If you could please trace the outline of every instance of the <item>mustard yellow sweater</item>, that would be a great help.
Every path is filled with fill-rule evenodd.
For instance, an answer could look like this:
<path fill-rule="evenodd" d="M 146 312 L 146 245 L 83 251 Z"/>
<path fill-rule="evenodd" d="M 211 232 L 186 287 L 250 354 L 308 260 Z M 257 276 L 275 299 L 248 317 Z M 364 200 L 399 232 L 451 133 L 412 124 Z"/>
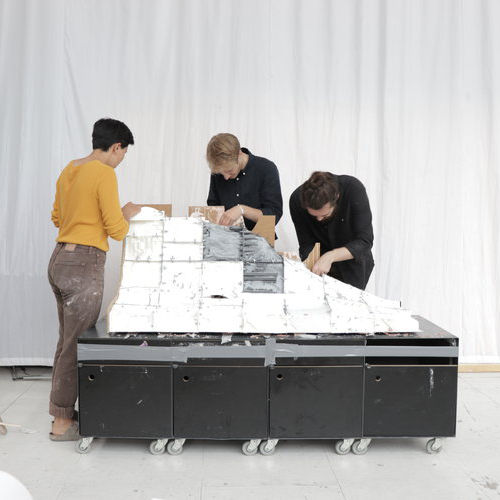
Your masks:
<path fill-rule="evenodd" d="M 52 220 L 55 226 L 59 228 L 58 242 L 81 244 L 96 247 L 105 251 L 109 250 L 107 238 L 109 236 L 118 241 L 123 240 L 128 231 L 129 225 L 122 213 L 120 206 L 116 174 L 113 168 L 99 161 L 95 160 L 76 166 L 71 161 L 64 169 L 58 178 L 55 199 L 52 212 Z"/>

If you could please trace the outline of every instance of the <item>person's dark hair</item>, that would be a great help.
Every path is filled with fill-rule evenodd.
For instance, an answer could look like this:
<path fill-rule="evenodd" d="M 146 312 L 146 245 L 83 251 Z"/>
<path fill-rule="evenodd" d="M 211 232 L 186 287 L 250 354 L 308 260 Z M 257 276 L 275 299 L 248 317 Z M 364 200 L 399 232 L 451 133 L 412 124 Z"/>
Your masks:
<path fill-rule="evenodd" d="M 120 143 L 121 147 L 124 148 L 134 144 L 134 138 L 129 128 L 123 122 L 109 118 L 103 118 L 95 122 L 92 135 L 92 145 L 93 149 L 100 149 L 106 152 L 114 143 Z"/>
<path fill-rule="evenodd" d="M 329 203 L 334 207 L 339 197 L 339 186 L 335 176 L 329 172 L 315 171 L 303 185 L 300 194 L 301 203 L 303 208 L 317 210 L 321 209 L 325 204 Z"/>

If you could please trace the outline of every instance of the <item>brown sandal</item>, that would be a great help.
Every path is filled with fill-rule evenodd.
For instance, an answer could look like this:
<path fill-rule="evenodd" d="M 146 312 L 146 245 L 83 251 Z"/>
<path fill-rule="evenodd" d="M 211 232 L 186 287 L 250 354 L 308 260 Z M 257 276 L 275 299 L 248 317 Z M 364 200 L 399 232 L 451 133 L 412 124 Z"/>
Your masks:
<path fill-rule="evenodd" d="M 80 437 L 78 429 L 78 424 L 74 421 L 63 434 L 57 434 L 49 433 L 50 440 L 55 441 L 79 441 Z"/>

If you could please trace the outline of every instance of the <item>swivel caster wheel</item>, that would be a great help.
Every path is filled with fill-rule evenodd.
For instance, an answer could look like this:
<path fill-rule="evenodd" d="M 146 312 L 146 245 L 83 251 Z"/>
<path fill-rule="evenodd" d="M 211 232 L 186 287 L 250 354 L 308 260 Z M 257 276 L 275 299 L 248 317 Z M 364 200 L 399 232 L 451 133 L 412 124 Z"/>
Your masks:
<path fill-rule="evenodd" d="M 355 441 L 353 445 L 352 446 L 351 451 L 356 455 L 363 455 L 367 453 L 369 444 L 370 444 L 371 440 L 372 439 L 362 439 Z"/>
<path fill-rule="evenodd" d="M 334 448 L 335 448 L 335 452 L 339 455 L 344 455 L 348 454 L 351 450 L 351 447 L 354 440 L 352 439 L 345 439 L 336 442 Z"/>
<path fill-rule="evenodd" d="M 150 443 L 149 450 L 152 455 L 160 455 L 164 453 L 165 451 L 165 445 L 167 444 L 168 440 L 164 439 L 160 439 L 153 441 Z"/>
<path fill-rule="evenodd" d="M 276 439 L 272 439 L 265 441 L 261 442 L 259 446 L 259 450 L 262 455 L 267 456 L 274 454 L 278 440 Z"/>
<path fill-rule="evenodd" d="M 257 439 L 255 440 L 250 440 L 243 443 L 242 448 L 242 453 L 247 456 L 251 456 L 256 454 L 259 449 L 259 445 L 262 441 Z"/>
<path fill-rule="evenodd" d="M 185 441 L 185 439 L 175 439 L 174 441 L 170 441 L 167 446 L 167 452 L 171 455 L 180 455 L 183 451 L 183 445 Z"/>
<path fill-rule="evenodd" d="M 442 443 L 440 439 L 438 438 L 431 438 L 426 444 L 426 449 L 427 453 L 431 454 L 435 454 L 440 452 L 442 448 Z"/>
<path fill-rule="evenodd" d="M 93 440 L 93 437 L 84 437 L 77 441 L 76 444 L 75 448 L 77 452 L 81 454 L 85 454 L 89 452 L 90 450 L 91 444 Z"/>

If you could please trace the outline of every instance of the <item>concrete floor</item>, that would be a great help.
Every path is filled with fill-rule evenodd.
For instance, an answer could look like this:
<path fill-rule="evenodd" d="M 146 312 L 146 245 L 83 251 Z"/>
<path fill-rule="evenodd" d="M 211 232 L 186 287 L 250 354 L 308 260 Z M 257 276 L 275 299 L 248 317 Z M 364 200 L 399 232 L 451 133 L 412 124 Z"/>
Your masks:
<path fill-rule="evenodd" d="M 424 453 L 426 439 L 375 440 L 365 456 L 336 456 L 331 441 L 280 441 L 274 456 L 242 456 L 239 442 L 187 441 L 182 456 L 151 455 L 148 450 L 149 442 L 138 440 L 95 440 L 88 455 L 79 455 L 74 450 L 74 443 L 54 443 L 48 440 L 49 424 L 48 405 L 49 381 L 12 381 L 8 368 L 0 368 L 0 414 L 5 422 L 23 425 L 24 429 L 11 428 L 6 436 L 0 435 L 0 469 L 17 477 L 30 491 L 36 500 L 119 499 L 264 499 L 309 500 L 336 499 L 441 499 L 500 499 L 500 374 L 460 374 L 459 381 L 458 427 L 457 437 L 445 440 L 442 452 L 433 456 Z"/>

